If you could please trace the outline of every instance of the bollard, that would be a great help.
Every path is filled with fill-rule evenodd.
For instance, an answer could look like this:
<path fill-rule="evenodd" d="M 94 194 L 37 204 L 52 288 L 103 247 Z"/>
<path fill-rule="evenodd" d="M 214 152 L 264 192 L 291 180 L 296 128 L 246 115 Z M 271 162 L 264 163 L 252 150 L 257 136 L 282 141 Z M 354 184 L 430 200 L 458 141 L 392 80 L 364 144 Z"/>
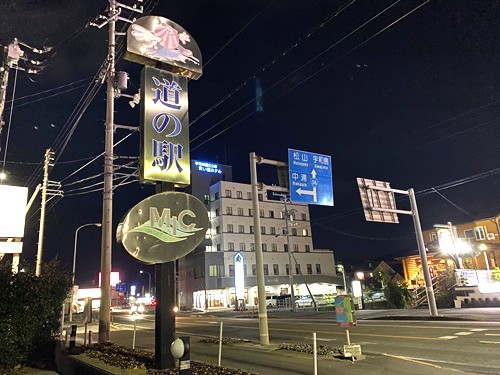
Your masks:
<path fill-rule="evenodd" d="M 76 339 L 77 329 L 77 325 L 71 325 L 70 339 L 69 348 L 71 349 L 75 348 Z"/>
<path fill-rule="evenodd" d="M 220 325 L 219 343 L 218 361 L 218 365 L 220 368 L 221 364 L 221 355 L 222 351 L 223 333 L 223 323 L 221 320 Z"/>
<path fill-rule="evenodd" d="M 92 345 L 92 331 L 89 331 L 88 334 L 88 345 Z"/>

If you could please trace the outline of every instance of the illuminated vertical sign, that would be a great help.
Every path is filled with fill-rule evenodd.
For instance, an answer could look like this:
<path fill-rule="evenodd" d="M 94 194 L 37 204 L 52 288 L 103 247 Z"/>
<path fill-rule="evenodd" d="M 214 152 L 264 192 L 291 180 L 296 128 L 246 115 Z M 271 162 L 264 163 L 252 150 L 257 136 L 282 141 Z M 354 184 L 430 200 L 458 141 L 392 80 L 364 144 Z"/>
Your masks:
<path fill-rule="evenodd" d="M 235 291 L 236 299 L 244 299 L 244 290 L 245 286 L 244 275 L 244 259 L 242 254 L 239 252 L 234 255 L 234 273 L 235 287 Z"/>
<path fill-rule="evenodd" d="M 188 78 L 157 69 L 145 66 L 142 72 L 141 81 L 141 133 L 140 174 L 142 182 L 171 182 L 179 186 L 186 186 L 190 184 L 190 162 L 188 108 Z"/>

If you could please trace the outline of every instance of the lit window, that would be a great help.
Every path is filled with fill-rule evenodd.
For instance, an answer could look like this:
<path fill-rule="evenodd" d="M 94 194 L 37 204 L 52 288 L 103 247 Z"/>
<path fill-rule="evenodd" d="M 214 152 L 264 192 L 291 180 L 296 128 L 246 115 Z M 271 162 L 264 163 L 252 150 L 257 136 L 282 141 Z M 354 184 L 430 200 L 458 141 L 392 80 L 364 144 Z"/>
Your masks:
<path fill-rule="evenodd" d="M 304 236 L 308 236 L 308 229 L 303 229 L 302 232 L 303 237 Z"/>
<path fill-rule="evenodd" d="M 474 231 L 476 239 L 479 240 L 485 240 L 486 238 L 486 231 L 484 226 L 479 226 L 481 227 L 474 227 Z"/>

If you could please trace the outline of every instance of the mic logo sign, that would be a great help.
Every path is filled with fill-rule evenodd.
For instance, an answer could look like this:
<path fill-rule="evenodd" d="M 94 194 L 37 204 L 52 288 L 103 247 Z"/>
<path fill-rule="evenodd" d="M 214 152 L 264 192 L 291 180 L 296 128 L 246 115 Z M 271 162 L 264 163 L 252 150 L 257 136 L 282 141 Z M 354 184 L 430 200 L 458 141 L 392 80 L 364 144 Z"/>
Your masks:
<path fill-rule="evenodd" d="M 205 206 L 196 198 L 188 194 L 177 192 L 167 192 L 157 194 L 142 201 L 132 208 L 120 223 L 117 230 L 117 239 L 134 258 L 147 263 L 163 263 L 174 260 L 186 255 L 196 247 L 203 239 L 208 227 L 208 216 Z M 148 218 L 144 213 L 149 213 Z"/>

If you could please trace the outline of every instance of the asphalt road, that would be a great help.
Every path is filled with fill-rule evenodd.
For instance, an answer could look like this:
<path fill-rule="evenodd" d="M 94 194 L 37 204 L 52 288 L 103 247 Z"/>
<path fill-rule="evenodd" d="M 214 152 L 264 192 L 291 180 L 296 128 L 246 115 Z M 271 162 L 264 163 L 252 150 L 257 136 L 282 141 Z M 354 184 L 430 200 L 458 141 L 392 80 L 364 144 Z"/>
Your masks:
<path fill-rule="evenodd" d="M 359 320 L 357 325 L 350 330 L 351 343 L 360 344 L 363 354 L 367 354 L 367 359 L 356 363 L 357 370 L 372 364 L 372 370 L 382 367 L 388 370 L 379 373 L 391 373 L 385 364 L 379 363 L 389 358 L 402 364 L 420 364 L 425 367 L 422 373 L 430 374 L 436 369 L 440 375 L 446 370 L 457 370 L 469 373 L 500 374 L 500 322 L 454 320 L 425 321 L 421 320 Z M 221 323 L 223 321 L 223 337 L 249 340 L 249 343 L 223 350 L 224 363 L 262 373 L 279 373 L 275 367 L 289 374 L 312 374 L 311 355 L 288 352 L 289 360 L 281 350 L 279 362 L 269 354 L 281 343 L 303 343 L 312 344 L 313 331 L 317 336 L 318 344 L 335 347 L 342 347 L 346 342 L 346 334 L 344 330 L 337 327 L 335 320 L 330 314 L 285 315 L 269 318 L 269 332 L 271 344 L 266 352 L 259 344 L 259 334 L 258 319 L 251 316 L 236 316 L 229 314 L 229 316 L 184 316 L 176 318 L 176 330 L 178 335 L 190 335 L 192 339 L 192 359 L 212 363 L 217 363 L 218 348 L 217 344 L 201 344 L 195 337 L 218 337 Z M 144 315 L 136 324 L 136 348 L 154 350 L 154 315 Z M 131 347 L 133 332 L 133 323 L 128 316 L 115 316 L 111 337 L 111 341 Z M 343 373 L 338 371 L 339 363 L 321 359 L 319 363 L 319 374 L 332 373 L 334 365 L 336 373 Z M 401 370 L 399 373 L 414 373 Z M 398 374 L 397 367 L 393 370 Z"/>

